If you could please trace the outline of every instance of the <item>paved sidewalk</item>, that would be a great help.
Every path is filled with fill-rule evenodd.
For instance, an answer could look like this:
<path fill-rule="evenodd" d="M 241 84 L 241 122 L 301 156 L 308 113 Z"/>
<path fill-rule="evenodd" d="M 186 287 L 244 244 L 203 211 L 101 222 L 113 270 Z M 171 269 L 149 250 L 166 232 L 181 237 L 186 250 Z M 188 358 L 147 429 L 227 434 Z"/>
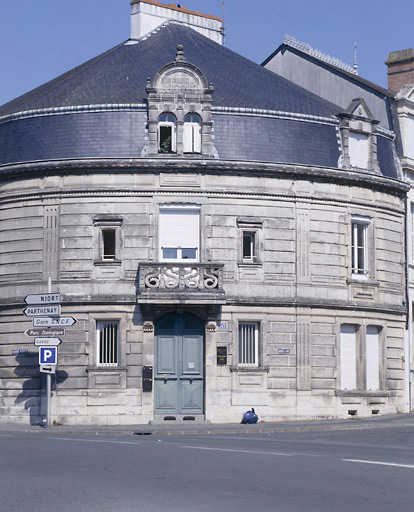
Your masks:
<path fill-rule="evenodd" d="M 271 422 L 273 423 L 261 422 L 253 425 L 231 424 L 187 424 L 170 422 L 161 424 L 129 425 L 105 426 L 96 425 L 82 426 L 53 426 L 49 429 L 38 425 L 33 426 L 4 423 L 0 423 L 0 432 L 48 433 L 61 434 L 84 434 L 105 435 L 109 434 L 128 435 L 187 435 L 228 434 L 251 434 L 297 432 L 348 430 L 387 428 L 406 426 L 414 429 L 414 413 L 407 414 L 387 415 L 361 419 L 356 418 L 344 419 Z"/>

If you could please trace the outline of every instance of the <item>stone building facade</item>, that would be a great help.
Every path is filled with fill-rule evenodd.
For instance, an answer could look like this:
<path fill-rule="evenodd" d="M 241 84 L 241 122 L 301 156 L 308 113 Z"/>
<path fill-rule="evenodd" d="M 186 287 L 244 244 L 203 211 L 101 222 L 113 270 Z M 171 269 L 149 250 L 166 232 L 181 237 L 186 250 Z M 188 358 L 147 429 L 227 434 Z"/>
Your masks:
<path fill-rule="evenodd" d="M 139 39 L 132 38 L 95 59 L 0 108 L 0 279 L 1 421 L 40 422 L 44 412 L 44 383 L 39 372 L 37 349 L 25 332 L 37 324 L 22 314 L 25 295 L 51 290 L 62 294 L 62 315 L 78 319 L 62 336 L 52 400 L 52 418 L 63 424 L 125 424 L 173 421 L 239 422 L 243 411 L 254 406 L 261 420 L 381 414 L 404 411 L 404 342 L 406 323 L 405 228 L 405 199 L 407 191 L 397 159 L 397 130 L 373 116 L 369 99 L 357 98 L 343 108 L 228 50 L 174 18 Z"/>

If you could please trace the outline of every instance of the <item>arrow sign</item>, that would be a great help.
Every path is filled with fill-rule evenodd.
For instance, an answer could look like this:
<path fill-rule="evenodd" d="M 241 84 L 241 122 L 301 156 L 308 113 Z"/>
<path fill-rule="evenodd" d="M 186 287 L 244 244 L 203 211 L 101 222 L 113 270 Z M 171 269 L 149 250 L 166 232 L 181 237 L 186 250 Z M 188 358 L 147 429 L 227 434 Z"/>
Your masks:
<path fill-rule="evenodd" d="M 56 373 L 56 368 L 57 367 L 53 366 L 40 365 L 39 370 L 41 373 L 45 373 L 54 374 Z"/>
<path fill-rule="evenodd" d="M 61 342 L 62 341 L 58 338 L 54 337 L 36 337 L 34 340 L 34 344 L 37 346 L 58 346 Z"/>
<path fill-rule="evenodd" d="M 76 318 L 71 316 L 67 317 L 33 317 L 33 327 L 42 327 L 57 326 L 55 327 L 64 326 L 71 326 L 77 322 Z"/>
<path fill-rule="evenodd" d="M 26 304 L 31 305 L 38 305 L 57 304 L 61 302 L 61 295 L 58 293 L 49 293 L 47 294 L 35 294 L 27 295 L 25 299 Z"/>
<path fill-rule="evenodd" d="M 26 307 L 23 311 L 23 312 L 27 317 L 42 316 L 56 315 L 60 315 L 61 311 L 61 306 L 59 305 L 53 305 L 49 306 L 32 306 Z"/>
<path fill-rule="evenodd" d="M 25 331 L 25 335 L 31 337 L 49 337 L 64 336 L 65 334 L 65 329 L 63 328 L 50 329 L 46 328 L 32 328 L 34 329 L 29 329 Z"/>

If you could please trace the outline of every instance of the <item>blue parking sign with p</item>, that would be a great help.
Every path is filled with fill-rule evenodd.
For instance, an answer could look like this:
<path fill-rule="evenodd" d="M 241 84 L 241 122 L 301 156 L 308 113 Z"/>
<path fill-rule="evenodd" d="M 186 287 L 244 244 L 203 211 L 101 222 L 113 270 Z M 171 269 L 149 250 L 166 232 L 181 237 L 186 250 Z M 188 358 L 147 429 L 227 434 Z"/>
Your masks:
<path fill-rule="evenodd" d="M 43 364 L 56 365 L 57 363 L 57 347 L 50 346 L 52 347 L 40 347 L 39 356 L 39 364 Z"/>

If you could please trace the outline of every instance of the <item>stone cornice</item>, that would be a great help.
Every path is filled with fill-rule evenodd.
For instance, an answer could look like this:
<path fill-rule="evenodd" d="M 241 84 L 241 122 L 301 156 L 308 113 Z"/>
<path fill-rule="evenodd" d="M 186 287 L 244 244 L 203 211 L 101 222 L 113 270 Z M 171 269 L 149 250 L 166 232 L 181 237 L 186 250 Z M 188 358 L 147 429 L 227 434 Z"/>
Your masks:
<path fill-rule="evenodd" d="M 263 162 L 256 162 L 229 160 L 207 160 L 178 158 L 162 159 L 141 158 L 139 159 L 75 159 L 33 162 L 0 166 L 0 178 L 8 176 L 31 177 L 42 175 L 70 174 L 72 171 L 88 173 L 92 171 L 115 172 L 157 173 L 162 172 L 189 172 L 220 174 L 241 174 L 268 177 L 301 177 L 316 180 L 345 183 L 379 189 L 385 189 L 390 193 L 406 193 L 410 188 L 407 184 L 401 181 L 381 176 L 368 172 L 343 170 L 323 167 Z"/>

